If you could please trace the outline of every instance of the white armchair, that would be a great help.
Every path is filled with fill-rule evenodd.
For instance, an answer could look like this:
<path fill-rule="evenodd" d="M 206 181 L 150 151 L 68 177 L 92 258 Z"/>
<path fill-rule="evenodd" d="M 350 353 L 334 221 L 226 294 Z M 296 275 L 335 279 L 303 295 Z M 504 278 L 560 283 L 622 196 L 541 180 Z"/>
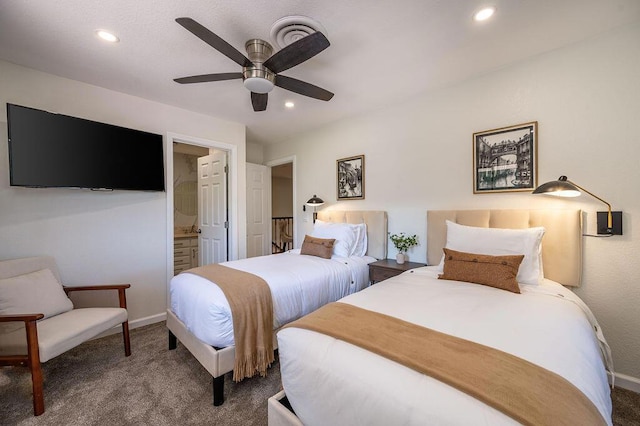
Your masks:
<path fill-rule="evenodd" d="M 131 284 L 120 284 L 74 287 L 66 287 L 61 284 L 60 277 L 55 261 L 52 257 L 44 256 L 0 261 L 0 366 L 20 366 L 29 367 L 32 377 L 34 415 L 41 415 L 44 411 L 43 382 L 41 364 L 121 323 L 124 340 L 125 356 L 131 355 L 125 291 Z M 76 310 L 68 296 L 71 291 L 118 290 L 120 307 L 81 308 Z"/>

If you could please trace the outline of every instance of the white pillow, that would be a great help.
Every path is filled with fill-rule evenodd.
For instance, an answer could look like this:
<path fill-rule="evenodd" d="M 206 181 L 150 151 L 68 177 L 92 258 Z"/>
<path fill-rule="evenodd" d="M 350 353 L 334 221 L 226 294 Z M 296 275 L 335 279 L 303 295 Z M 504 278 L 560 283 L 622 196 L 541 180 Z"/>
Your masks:
<path fill-rule="evenodd" d="M 318 227 L 330 224 L 335 224 L 345 226 L 345 225 L 353 228 L 356 233 L 356 243 L 351 251 L 350 256 L 356 256 L 360 257 L 365 256 L 368 248 L 367 228 L 365 223 L 357 224 L 339 223 L 327 222 L 317 219 L 314 226 L 318 226 Z"/>
<path fill-rule="evenodd" d="M 350 225 L 357 229 L 358 233 L 358 237 L 356 245 L 353 250 L 352 255 L 361 257 L 366 255 L 368 244 L 367 233 L 367 229 L 366 224 L 362 223 L 363 224 Z"/>
<path fill-rule="evenodd" d="M 0 315 L 21 314 L 33 314 L 42 313 L 47 318 L 69 311 L 73 309 L 72 301 L 68 298 L 61 285 L 49 268 L 26 274 L 0 280 Z"/>
<path fill-rule="evenodd" d="M 517 277 L 517 281 L 522 284 L 538 285 L 542 278 L 541 243 L 545 231 L 543 227 L 519 229 L 486 228 L 461 225 L 447 220 L 447 238 L 445 247 L 453 250 L 470 253 L 493 255 L 514 255 L 523 254 L 524 258 L 520 266 Z M 444 255 L 439 267 L 443 270 Z"/>
<path fill-rule="evenodd" d="M 350 257 L 356 247 L 359 235 L 358 234 L 358 229 L 347 223 L 333 223 L 316 220 L 311 236 L 321 238 L 332 238 L 336 240 L 333 250 L 334 255 L 342 257 Z"/>

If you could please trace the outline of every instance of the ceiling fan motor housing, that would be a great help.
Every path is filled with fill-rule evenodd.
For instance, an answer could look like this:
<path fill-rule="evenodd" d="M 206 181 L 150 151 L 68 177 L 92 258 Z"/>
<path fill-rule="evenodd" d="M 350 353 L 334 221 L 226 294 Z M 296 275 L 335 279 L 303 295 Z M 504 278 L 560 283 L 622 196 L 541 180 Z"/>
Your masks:
<path fill-rule="evenodd" d="M 254 66 L 243 67 L 243 83 L 246 88 L 252 92 L 257 93 L 268 93 L 274 88 L 275 82 L 275 74 L 263 66 L 264 62 L 271 57 L 273 50 L 272 46 L 266 41 L 259 39 L 252 39 L 246 42 L 245 47 L 249 59 L 253 62 Z"/>

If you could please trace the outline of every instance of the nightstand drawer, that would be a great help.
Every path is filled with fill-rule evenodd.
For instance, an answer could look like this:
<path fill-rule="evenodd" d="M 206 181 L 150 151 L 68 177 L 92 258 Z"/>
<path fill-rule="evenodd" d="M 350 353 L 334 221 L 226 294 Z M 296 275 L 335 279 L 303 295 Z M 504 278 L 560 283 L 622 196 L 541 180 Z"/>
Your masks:
<path fill-rule="evenodd" d="M 377 282 L 385 280 L 394 276 L 398 275 L 404 271 L 378 268 L 370 268 L 370 281 Z"/>
<path fill-rule="evenodd" d="M 379 282 L 398 275 L 406 271 L 416 268 L 426 266 L 426 264 L 414 262 L 406 262 L 402 264 L 398 264 L 395 260 L 389 259 L 384 259 L 369 264 L 369 279 L 372 284 Z"/>

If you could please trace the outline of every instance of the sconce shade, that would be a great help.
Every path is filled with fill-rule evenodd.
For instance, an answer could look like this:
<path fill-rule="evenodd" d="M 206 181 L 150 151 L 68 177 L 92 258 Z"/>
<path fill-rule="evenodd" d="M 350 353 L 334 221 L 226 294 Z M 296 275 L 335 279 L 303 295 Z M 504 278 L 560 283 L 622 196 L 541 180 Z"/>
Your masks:
<path fill-rule="evenodd" d="M 312 198 L 309 199 L 306 203 L 306 205 L 314 207 L 319 206 L 324 204 L 324 201 L 318 197 L 314 194 Z"/>
<path fill-rule="evenodd" d="M 558 196 L 565 197 L 575 197 L 580 196 L 581 192 L 578 186 L 568 181 L 566 176 L 560 176 L 557 180 L 548 182 L 541 185 L 536 188 L 533 192 L 533 194 L 541 194 Z"/>

